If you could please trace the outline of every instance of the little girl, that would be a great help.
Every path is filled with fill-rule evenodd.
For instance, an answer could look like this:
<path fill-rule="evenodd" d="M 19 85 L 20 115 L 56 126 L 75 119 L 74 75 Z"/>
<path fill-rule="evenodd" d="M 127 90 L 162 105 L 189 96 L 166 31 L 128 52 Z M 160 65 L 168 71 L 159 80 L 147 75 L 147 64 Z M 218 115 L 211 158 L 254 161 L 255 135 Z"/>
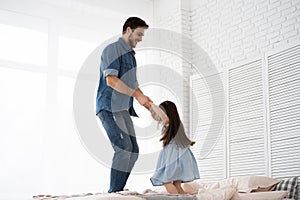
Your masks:
<path fill-rule="evenodd" d="M 163 149 L 160 153 L 156 168 L 154 175 L 150 179 L 154 186 L 159 186 L 164 185 L 168 193 L 173 194 L 186 194 L 181 186 L 181 183 L 192 181 L 200 178 L 197 164 L 194 156 L 189 147 L 193 145 L 196 142 L 191 141 L 186 135 L 184 128 L 179 116 L 176 105 L 170 101 L 165 101 L 159 105 L 159 107 L 153 104 L 150 109 L 153 118 L 158 122 L 163 124 L 162 133 L 162 138 L 159 140 L 163 142 Z"/>

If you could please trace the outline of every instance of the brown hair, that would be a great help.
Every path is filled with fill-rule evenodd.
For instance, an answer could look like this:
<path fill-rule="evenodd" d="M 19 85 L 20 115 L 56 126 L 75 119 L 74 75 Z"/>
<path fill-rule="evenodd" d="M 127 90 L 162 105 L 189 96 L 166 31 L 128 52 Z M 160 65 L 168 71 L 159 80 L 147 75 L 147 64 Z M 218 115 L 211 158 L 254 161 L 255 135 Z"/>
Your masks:
<path fill-rule="evenodd" d="M 124 24 L 123 27 L 122 33 L 124 34 L 126 31 L 127 27 L 130 27 L 131 29 L 135 29 L 139 27 L 144 27 L 142 28 L 148 29 L 149 26 L 147 25 L 145 21 L 137 17 L 129 17 Z"/>
<path fill-rule="evenodd" d="M 182 147 L 187 147 L 192 146 L 195 142 L 190 140 L 186 135 L 183 124 L 180 119 L 177 109 L 176 105 L 173 102 L 169 101 L 163 101 L 159 106 L 166 114 L 168 116 L 169 120 L 169 125 L 164 127 L 162 134 L 163 135 L 160 141 L 163 141 L 163 147 L 165 147 L 174 137 L 176 144 Z"/>

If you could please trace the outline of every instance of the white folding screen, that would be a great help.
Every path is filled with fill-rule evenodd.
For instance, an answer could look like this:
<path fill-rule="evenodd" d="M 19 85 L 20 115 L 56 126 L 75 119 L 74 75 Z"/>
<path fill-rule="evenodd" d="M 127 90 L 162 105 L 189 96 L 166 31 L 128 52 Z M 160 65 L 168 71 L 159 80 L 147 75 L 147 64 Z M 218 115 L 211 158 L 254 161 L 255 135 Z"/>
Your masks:
<path fill-rule="evenodd" d="M 262 68 L 262 60 L 258 59 L 235 67 L 228 70 L 227 82 L 228 84 L 227 88 L 228 110 L 227 132 L 228 144 L 228 173 L 229 177 L 235 176 L 254 175 L 266 175 L 266 157 L 264 116 L 264 100 Z"/>
<path fill-rule="evenodd" d="M 213 122 L 213 112 L 215 112 L 218 117 L 225 113 L 220 113 L 223 111 L 222 107 L 224 104 L 223 99 L 221 98 L 213 103 L 212 99 L 212 95 L 218 96 L 222 96 L 223 90 L 216 81 L 219 81 L 223 79 L 223 74 L 217 74 L 206 77 L 201 77 L 196 75 L 191 78 L 191 96 L 192 96 L 190 105 L 191 109 L 191 132 L 191 138 L 197 142 L 192 148 L 193 151 L 197 160 L 200 171 L 200 176 L 202 180 L 213 180 L 224 179 L 226 176 L 226 151 L 224 151 L 225 147 L 225 132 L 223 127 L 219 130 L 210 130 L 211 126 Z M 210 84 L 211 89 L 207 86 L 208 81 Z"/>
<path fill-rule="evenodd" d="M 207 180 L 214 180 L 226 177 L 253 175 L 262 175 L 279 178 L 300 177 L 300 58 L 300 44 L 299 43 L 265 53 L 265 57 L 260 57 L 226 69 L 224 77 L 225 89 L 226 97 L 225 101 L 227 106 L 226 113 L 226 128 L 218 139 L 213 148 L 208 150 L 203 148 L 206 141 L 207 143 L 207 133 L 211 123 L 212 110 L 216 109 L 212 103 L 211 94 L 218 91 L 210 91 L 205 83 L 208 78 L 214 79 L 214 76 L 207 77 L 193 76 L 191 79 L 191 120 L 192 138 L 197 141 L 196 145 L 192 148 L 197 158 L 202 179 Z M 210 151 L 204 155 L 203 151 Z M 300 187 L 298 187 L 298 194 L 300 194 Z M 300 185 L 299 178 L 298 179 L 298 185 Z"/>
<path fill-rule="evenodd" d="M 266 54 L 268 82 L 268 102 L 269 100 L 268 113 L 269 118 L 268 122 L 270 146 L 270 168 L 271 176 L 280 178 L 284 178 L 297 176 L 300 177 L 300 45 L 293 45 L 292 47 L 279 51 Z M 298 187 L 298 195 L 299 191 L 300 187 Z"/>

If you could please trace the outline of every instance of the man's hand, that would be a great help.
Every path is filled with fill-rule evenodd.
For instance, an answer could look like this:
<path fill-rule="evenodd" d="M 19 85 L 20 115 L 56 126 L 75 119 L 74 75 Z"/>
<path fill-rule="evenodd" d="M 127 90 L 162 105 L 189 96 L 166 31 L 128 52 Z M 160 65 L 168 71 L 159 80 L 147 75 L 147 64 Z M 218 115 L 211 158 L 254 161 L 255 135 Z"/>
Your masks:
<path fill-rule="evenodd" d="M 135 90 L 132 96 L 137 99 L 138 102 L 142 105 L 148 109 L 150 108 L 152 103 L 153 103 L 151 99 L 147 96 L 143 94 L 139 88 Z"/>

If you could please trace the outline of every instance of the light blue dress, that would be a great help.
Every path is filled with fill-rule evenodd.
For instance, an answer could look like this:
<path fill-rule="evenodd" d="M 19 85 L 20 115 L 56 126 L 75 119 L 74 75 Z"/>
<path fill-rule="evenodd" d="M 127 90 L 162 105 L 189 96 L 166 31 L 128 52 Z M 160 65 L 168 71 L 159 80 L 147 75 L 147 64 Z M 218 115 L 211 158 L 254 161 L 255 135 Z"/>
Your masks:
<path fill-rule="evenodd" d="M 171 140 L 169 144 L 164 147 L 159 156 L 157 163 L 156 169 L 154 175 L 150 179 L 154 187 L 155 186 L 160 186 L 164 184 L 162 183 L 167 183 L 172 182 L 177 180 L 181 180 L 183 182 L 189 182 L 200 178 L 198 167 L 194 156 L 192 152 L 188 147 L 184 148 L 180 147 L 176 144 L 174 140 Z"/>

